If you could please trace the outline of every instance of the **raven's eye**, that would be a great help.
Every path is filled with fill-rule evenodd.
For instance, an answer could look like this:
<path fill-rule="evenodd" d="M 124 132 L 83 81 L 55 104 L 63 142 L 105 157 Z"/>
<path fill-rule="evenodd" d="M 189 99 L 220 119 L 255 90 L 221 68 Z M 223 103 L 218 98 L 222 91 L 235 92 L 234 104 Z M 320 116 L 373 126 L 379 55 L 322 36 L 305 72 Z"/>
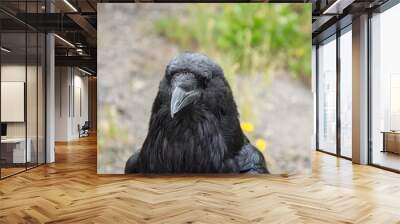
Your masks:
<path fill-rule="evenodd" d="M 194 74 L 198 84 L 198 88 L 199 87 L 203 89 L 205 89 L 207 87 L 209 80 L 208 78 L 203 75 L 198 74 Z"/>

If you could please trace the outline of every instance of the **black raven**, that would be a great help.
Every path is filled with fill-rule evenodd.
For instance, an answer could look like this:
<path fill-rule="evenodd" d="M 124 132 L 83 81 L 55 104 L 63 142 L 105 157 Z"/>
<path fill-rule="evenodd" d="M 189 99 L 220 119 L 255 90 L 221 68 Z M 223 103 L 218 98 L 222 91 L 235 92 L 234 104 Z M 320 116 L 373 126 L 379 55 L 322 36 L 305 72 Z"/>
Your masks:
<path fill-rule="evenodd" d="M 165 75 L 160 83 L 158 93 L 153 104 L 149 126 L 148 134 L 140 151 L 132 155 L 126 163 L 125 173 L 267 173 L 264 157 L 249 141 L 241 130 L 237 108 L 232 94 L 221 67 L 205 55 L 197 53 L 182 53 L 173 59 L 166 67 Z"/>

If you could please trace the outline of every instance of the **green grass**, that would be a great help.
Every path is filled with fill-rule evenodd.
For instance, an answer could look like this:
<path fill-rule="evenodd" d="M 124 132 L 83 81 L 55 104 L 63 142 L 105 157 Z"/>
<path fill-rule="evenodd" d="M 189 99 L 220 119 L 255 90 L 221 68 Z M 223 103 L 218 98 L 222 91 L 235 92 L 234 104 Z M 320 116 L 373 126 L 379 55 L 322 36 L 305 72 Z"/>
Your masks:
<path fill-rule="evenodd" d="M 219 63 L 223 68 L 228 79 L 235 79 L 231 75 L 260 73 L 268 76 L 270 70 L 282 69 L 290 72 L 294 77 L 309 79 L 311 75 L 311 4 L 220 4 L 216 5 L 204 4 L 193 4 L 188 7 L 187 12 L 177 14 L 159 19 L 155 24 L 154 31 L 175 43 L 182 49 L 190 49 L 206 53 Z"/>

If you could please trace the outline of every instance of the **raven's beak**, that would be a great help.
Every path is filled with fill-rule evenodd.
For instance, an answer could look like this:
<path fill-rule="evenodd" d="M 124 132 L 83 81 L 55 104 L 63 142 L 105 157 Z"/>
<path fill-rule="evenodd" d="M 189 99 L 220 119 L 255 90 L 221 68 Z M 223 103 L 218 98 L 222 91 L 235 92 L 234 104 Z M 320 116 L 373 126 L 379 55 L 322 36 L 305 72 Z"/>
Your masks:
<path fill-rule="evenodd" d="M 186 106 L 193 102 L 196 97 L 199 93 L 195 90 L 187 91 L 182 88 L 178 86 L 176 87 L 175 87 L 172 93 L 171 102 L 171 117 L 173 118 L 175 114 L 185 107 Z"/>

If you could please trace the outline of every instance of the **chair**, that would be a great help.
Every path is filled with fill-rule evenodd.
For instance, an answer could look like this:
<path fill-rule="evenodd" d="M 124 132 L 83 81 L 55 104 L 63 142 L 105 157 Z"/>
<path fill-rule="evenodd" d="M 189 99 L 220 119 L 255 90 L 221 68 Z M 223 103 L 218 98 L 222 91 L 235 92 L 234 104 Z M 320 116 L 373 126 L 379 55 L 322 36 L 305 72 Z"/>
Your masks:
<path fill-rule="evenodd" d="M 78 125 L 79 137 L 79 138 L 83 137 L 87 137 L 89 134 L 90 125 L 89 121 L 85 121 L 85 122 L 80 128 L 80 125 Z"/>

